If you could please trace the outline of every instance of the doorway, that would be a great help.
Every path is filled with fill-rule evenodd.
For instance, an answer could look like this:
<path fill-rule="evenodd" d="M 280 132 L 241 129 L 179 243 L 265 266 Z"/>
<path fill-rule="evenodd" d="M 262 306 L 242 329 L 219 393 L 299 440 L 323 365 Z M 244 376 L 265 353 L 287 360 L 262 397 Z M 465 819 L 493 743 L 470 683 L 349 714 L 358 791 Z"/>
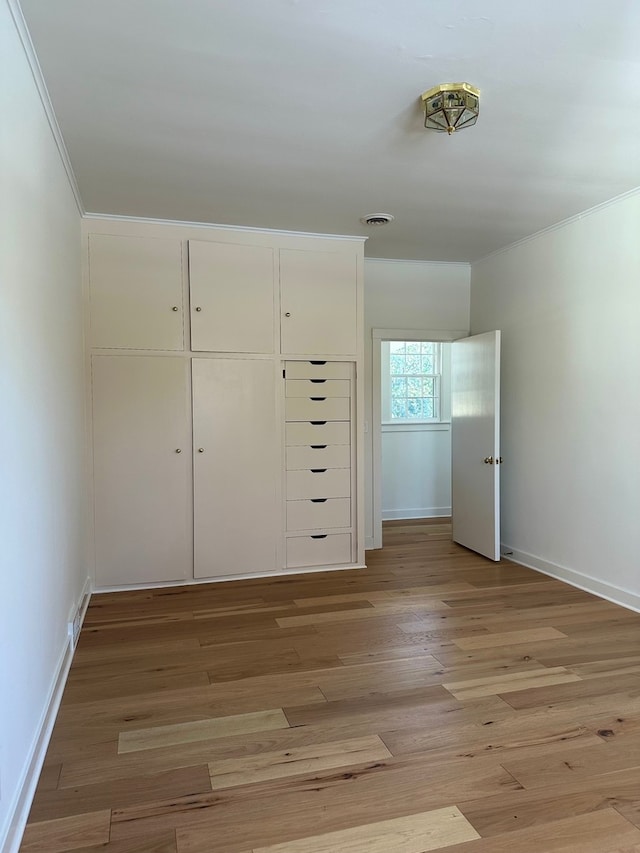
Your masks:
<path fill-rule="evenodd" d="M 373 426 L 373 452 L 373 548 L 382 548 L 382 520 L 448 517 L 451 513 L 451 403 L 450 390 L 451 342 L 465 335 L 458 331 L 408 330 L 390 330 L 372 329 Z"/>

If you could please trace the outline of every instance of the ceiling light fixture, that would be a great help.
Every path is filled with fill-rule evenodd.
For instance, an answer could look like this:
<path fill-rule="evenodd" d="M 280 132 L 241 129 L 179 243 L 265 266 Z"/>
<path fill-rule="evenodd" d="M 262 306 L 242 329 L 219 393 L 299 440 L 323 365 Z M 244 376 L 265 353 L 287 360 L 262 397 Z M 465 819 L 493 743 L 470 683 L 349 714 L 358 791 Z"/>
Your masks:
<path fill-rule="evenodd" d="M 425 128 L 432 129 L 438 132 L 446 132 L 450 135 L 456 131 L 476 124 L 479 112 L 479 90 L 466 82 L 441 84 L 428 90 L 420 96 L 425 110 Z"/>

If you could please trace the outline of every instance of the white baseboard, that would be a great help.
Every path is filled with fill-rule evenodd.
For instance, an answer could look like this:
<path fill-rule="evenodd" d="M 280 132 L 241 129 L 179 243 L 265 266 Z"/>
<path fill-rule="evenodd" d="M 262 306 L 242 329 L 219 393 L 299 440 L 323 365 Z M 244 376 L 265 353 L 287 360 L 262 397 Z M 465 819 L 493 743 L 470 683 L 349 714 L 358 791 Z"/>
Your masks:
<path fill-rule="evenodd" d="M 376 548 L 375 542 L 373 537 L 366 537 L 365 540 L 365 551 L 368 550 L 372 550 Z"/>
<path fill-rule="evenodd" d="M 27 756 L 22 777 L 13 802 L 8 811 L 8 819 L 0 837 L 0 853 L 18 853 L 33 798 L 41 771 L 73 657 L 73 653 L 70 638 L 66 637 L 65 642 L 56 665 L 50 688 L 31 748 Z M 91 583 L 88 577 L 76 605 L 81 608 L 81 620 L 83 623 L 90 597 Z"/>
<path fill-rule="evenodd" d="M 555 578 L 573 586 L 636 612 L 640 612 L 640 595 L 631 591 L 592 577 L 576 570 L 555 564 L 503 543 L 501 547 L 501 552 L 507 559 Z"/>
<path fill-rule="evenodd" d="M 447 517 L 451 516 L 451 506 L 447 507 L 430 507 L 410 509 L 388 510 L 382 510 L 382 520 L 408 519 L 425 518 Z"/>

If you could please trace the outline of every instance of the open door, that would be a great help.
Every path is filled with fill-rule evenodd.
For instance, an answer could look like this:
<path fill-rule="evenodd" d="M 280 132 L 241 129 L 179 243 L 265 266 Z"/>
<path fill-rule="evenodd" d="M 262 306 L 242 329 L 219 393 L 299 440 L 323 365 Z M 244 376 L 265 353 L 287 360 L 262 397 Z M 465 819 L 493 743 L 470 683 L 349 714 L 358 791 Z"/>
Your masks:
<path fill-rule="evenodd" d="M 500 560 L 500 444 L 499 427 L 500 405 L 500 331 L 493 331 L 455 341 L 452 346 L 452 526 L 454 541 L 494 561 Z"/>

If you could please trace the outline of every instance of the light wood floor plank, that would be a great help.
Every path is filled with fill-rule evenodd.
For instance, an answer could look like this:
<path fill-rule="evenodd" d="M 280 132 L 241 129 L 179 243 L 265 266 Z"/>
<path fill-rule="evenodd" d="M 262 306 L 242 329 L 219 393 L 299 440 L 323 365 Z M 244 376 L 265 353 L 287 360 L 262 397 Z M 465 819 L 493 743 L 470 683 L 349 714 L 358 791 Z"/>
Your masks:
<path fill-rule="evenodd" d="M 579 676 L 567 670 L 563 667 L 555 667 L 509 674 L 504 676 L 498 675 L 456 682 L 444 682 L 443 686 L 454 696 L 460 700 L 466 700 L 488 695 L 498 695 L 518 691 L 581 680 Z"/>
<path fill-rule="evenodd" d="M 258 712 L 176 724 L 145 729 L 122 732 L 119 739 L 118 752 L 123 753 L 133 752 L 224 737 L 251 732 L 285 728 L 289 725 L 281 708 Z"/>
<path fill-rule="evenodd" d="M 552 627 L 544 627 L 532 629 L 512 631 L 504 633 L 491 633 L 486 635 L 467 637 L 461 637 L 453 640 L 454 644 L 463 650 L 481 648 L 489 648 L 501 646 L 510 646 L 523 643 L 529 643 L 562 638 L 566 638 L 566 635 Z"/>
<path fill-rule="evenodd" d="M 212 788 L 216 790 L 273 779 L 296 775 L 317 773 L 324 770 L 390 758 L 391 754 L 379 737 L 375 735 L 292 748 L 275 752 L 268 752 L 241 758 L 223 759 L 209 764 Z"/>
<path fill-rule="evenodd" d="M 335 832 L 264 847 L 254 848 L 254 853 L 390 853 L 424 853 L 479 838 L 478 834 L 455 806 L 425 813 L 407 816 Z M 178 838 L 179 853 L 183 852 Z"/>
<path fill-rule="evenodd" d="M 84 846 L 104 844 L 109 841 L 111 810 L 103 810 L 38 822 L 29 823 L 26 828 L 21 847 L 22 853 L 63 853 L 63 851 L 75 850 Z"/>

